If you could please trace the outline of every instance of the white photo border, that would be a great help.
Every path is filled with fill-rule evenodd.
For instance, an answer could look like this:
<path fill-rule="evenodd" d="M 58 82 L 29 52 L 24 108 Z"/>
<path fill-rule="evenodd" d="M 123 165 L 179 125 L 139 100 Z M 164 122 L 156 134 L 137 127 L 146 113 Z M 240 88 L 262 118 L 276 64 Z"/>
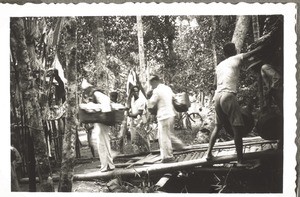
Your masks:
<path fill-rule="evenodd" d="M 5 84 L 1 84 L 1 91 L 4 96 L 1 98 L 2 106 L 1 127 L 2 125 L 2 136 L 0 137 L 1 153 L 3 160 L 0 164 L 0 183 L 1 193 L 5 192 L 5 196 L 9 195 L 14 196 L 40 195 L 42 193 L 29 193 L 25 192 L 19 193 L 10 193 L 10 157 L 8 149 L 10 146 L 10 117 L 9 78 L 9 51 L 10 29 L 9 27 L 10 17 L 41 16 L 48 17 L 53 16 L 83 16 L 132 15 L 276 15 L 284 15 L 284 118 L 284 151 L 283 156 L 284 160 L 283 179 L 283 194 L 241 194 L 244 196 L 295 196 L 296 180 L 296 146 L 295 142 L 296 134 L 296 85 L 296 44 L 297 38 L 296 29 L 296 17 L 297 11 L 295 3 L 288 3 L 284 4 L 278 3 L 240 3 L 236 4 L 224 3 L 173 3 L 169 4 L 163 3 L 135 3 L 113 4 L 96 3 L 90 4 L 83 3 L 75 4 L 34 4 L 28 3 L 24 5 L 16 5 L 0 4 L 0 52 L 1 70 L 0 75 Z M 85 195 L 81 193 L 62 194 L 58 193 L 43 193 L 43 195 L 76 195 Z M 97 196 L 100 194 L 88 193 L 88 195 Z M 195 194 L 198 196 L 205 196 L 208 194 Z M 113 194 L 105 193 L 105 195 L 117 195 Z M 232 195 L 242 195 L 240 194 L 229 194 Z M 144 196 L 150 194 L 141 194 Z M 213 193 L 209 196 L 215 196 Z"/>

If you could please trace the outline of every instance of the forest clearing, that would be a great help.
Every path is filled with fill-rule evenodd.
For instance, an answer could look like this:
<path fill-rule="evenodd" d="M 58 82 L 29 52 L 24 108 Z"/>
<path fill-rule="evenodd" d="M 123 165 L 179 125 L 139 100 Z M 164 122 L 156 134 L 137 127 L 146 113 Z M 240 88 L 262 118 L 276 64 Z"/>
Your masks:
<path fill-rule="evenodd" d="M 35 192 L 89 192 L 174 193 L 282 193 L 283 171 L 282 165 L 283 149 L 283 15 L 244 15 L 181 16 L 165 15 L 163 16 L 115 16 L 73 17 L 11 17 L 10 22 L 10 75 L 12 179 L 12 191 Z M 237 54 L 245 56 L 253 51 L 263 49 L 250 57 L 243 59 L 237 75 L 237 92 L 231 92 L 240 107 L 243 129 L 237 134 L 235 127 L 230 119 L 231 128 L 225 123 L 216 136 L 216 143 L 212 142 L 215 131 L 218 126 L 216 97 L 219 86 L 218 69 L 227 58 L 223 48 L 228 43 L 233 43 Z M 164 160 L 164 144 L 162 132 L 167 127 L 161 127 L 163 119 L 158 116 L 163 110 L 149 107 L 161 84 L 165 84 L 172 93 L 174 117 L 170 137 L 177 140 L 177 144 L 172 140 L 171 149 L 172 161 Z M 241 148 L 246 164 L 240 167 L 237 135 L 241 137 Z M 144 98 L 143 109 L 139 108 L 135 115 L 133 107 L 135 101 L 140 98 Z M 174 95 L 183 99 L 185 109 L 175 108 Z M 108 101 L 110 109 L 105 112 L 104 99 Z M 212 149 L 213 157 L 209 157 L 209 149 Z"/>

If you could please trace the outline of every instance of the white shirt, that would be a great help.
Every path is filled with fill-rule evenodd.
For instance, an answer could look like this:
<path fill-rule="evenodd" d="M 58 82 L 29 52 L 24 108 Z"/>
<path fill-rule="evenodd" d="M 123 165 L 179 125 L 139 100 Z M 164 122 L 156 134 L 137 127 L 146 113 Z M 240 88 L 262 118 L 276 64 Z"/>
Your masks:
<path fill-rule="evenodd" d="M 173 104 L 173 98 L 174 94 L 171 88 L 170 87 L 163 84 L 159 84 L 153 91 L 153 94 L 149 101 L 150 102 L 154 104 L 157 104 L 157 118 L 158 120 L 162 120 L 175 116 L 175 110 Z"/>
<path fill-rule="evenodd" d="M 94 95 L 96 99 L 97 103 L 101 104 L 101 109 L 104 113 L 105 112 L 111 111 L 111 103 L 110 98 L 106 95 L 100 92 L 100 91 L 96 91 L 95 90 Z"/>
<path fill-rule="evenodd" d="M 147 101 L 145 97 L 141 96 L 138 96 L 140 97 L 136 100 L 135 101 L 134 97 L 132 97 L 131 104 L 131 109 L 133 114 L 139 113 L 137 112 L 140 110 L 144 110 L 145 108 L 146 103 Z"/>
<path fill-rule="evenodd" d="M 145 106 L 147 101 L 145 97 L 140 95 L 138 99 L 136 101 L 133 96 L 133 99 L 132 97 L 131 104 L 131 110 L 133 114 L 135 114 L 139 112 L 139 110 L 143 110 L 143 114 L 141 115 L 139 115 L 135 118 L 131 118 L 133 124 L 135 125 L 139 124 L 143 121 L 143 117 L 141 116 L 145 115 L 146 109 L 145 111 Z"/>

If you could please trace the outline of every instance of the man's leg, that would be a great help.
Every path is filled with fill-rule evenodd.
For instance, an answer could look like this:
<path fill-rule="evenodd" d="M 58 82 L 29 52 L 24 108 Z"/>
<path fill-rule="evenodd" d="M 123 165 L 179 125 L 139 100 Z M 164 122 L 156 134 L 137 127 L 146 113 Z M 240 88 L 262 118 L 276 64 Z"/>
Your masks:
<path fill-rule="evenodd" d="M 169 120 L 167 119 L 163 120 L 158 120 L 158 131 L 159 139 L 158 137 L 160 147 L 160 151 L 162 159 L 163 160 L 168 159 L 173 157 L 173 152 L 172 148 L 171 139 L 170 134 L 171 136 L 170 129 Z"/>
<path fill-rule="evenodd" d="M 115 168 L 112 157 L 111 152 L 110 142 L 109 133 L 109 126 L 104 125 L 99 123 L 98 125 L 99 127 L 99 133 L 97 141 L 98 141 L 97 143 L 99 156 L 101 163 L 101 171 L 106 172 L 104 171 L 112 170 Z"/>
<path fill-rule="evenodd" d="M 170 119 L 169 117 L 170 132 L 170 136 L 172 147 L 173 149 L 178 150 L 182 150 L 184 148 L 184 144 L 183 143 L 179 138 L 175 136 L 174 131 L 175 117 L 171 117 Z"/>
<path fill-rule="evenodd" d="M 234 135 L 234 140 L 236 148 L 237 156 L 237 158 L 238 164 L 242 164 L 243 162 L 243 148 L 242 133 L 244 132 L 242 132 L 244 128 L 242 127 L 244 126 L 232 126 L 232 128 Z"/>
<path fill-rule="evenodd" d="M 237 156 L 237 160 L 239 165 L 242 164 L 243 156 L 243 151 L 242 134 L 243 136 L 244 123 L 239 105 L 236 98 L 235 94 L 227 93 L 226 96 L 222 97 L 221 101 L 221 105 L 224 112 L 227 114 L 231 127 L 234 136 L 234 140 L 236 148 Z M 227 127 L 225 124 L 225 128 Z"/>
<path fill-rule="evenodd" d="M 217 135 L 222 128 L 221 118 L 223 121 L 224 119 L 224 114 L 220 104 L 220 99 L 222 98 L 222 94 L 216 94 L 214 98 L 215 100 L 215 127 L 213 131 L 211 132 L 208 149 L 206 155 L 207 155 L 206 158 L 208 160 L 212 158 L 213 157 L 212 152 L 212 150 L 216 141 L 217 137 Z"/>
<path fill-rule="evenodd" d="M 211 159 L 213 157 L 212 152 L 212 150 L 216 141 L 218 132 L 221 130 L 222 126 L 220 124 L 216 124 L 216 125 L 214 129 L 211 134 L 209 142 L 209 144 L 207 152 L 207 160 Z"/>

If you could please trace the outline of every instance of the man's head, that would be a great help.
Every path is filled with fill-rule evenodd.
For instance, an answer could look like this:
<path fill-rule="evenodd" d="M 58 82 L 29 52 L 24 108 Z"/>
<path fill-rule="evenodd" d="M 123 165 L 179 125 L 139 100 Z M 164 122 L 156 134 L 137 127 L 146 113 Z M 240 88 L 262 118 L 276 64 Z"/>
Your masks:
<path fill-rule="evenodd" d="M 156 75 L 151 75 L 149 79 L 149 82 L 152 88 L 153 89 L 154 89 L 160 84 L 160 80 L 158 76 Z"/>
<path fill-rule="evenodd" d="M 138 86 L 134 86 L 133 88 L 132 86 L 132 93 L 135 99 L 137 99 L 139 96 L 139 87 Z"/>
<path fill-rule="evenodd" d="M 237 50 L 236 49 L 235 44 L 230 42 L 230 43 L 225 44 L 223 48 L 223 52 L 226 57 L 227 58 L 233 56 L 237 54 Z"/>
<path fill-rule="evenodd" d="M 114 91 L 110 92 L 110 99 L 111 101 L 116 103 L 118 99 L 118 92 L 117 91 Z"/>

